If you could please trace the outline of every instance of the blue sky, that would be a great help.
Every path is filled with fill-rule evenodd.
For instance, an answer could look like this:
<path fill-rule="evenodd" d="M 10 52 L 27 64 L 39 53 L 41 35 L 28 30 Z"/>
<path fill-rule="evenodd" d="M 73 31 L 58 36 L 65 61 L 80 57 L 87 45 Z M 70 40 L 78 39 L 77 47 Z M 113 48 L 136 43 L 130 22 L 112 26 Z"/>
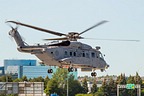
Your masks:
<path fill-rule="evenodd" d="M 38 59 L 34 55 L 23 53 L 17 51 L 15 42 L 10 39 L 8 35 L 10 28 L 5 22 L 7 20 L 14 20 L 48 29 L 64 33 L 67 33 L 73 31 L 80 32 L 93 25 L 103 20 L 108 20 L 109 22 L 89 31 L 81 36 L 88 38 L 92 38 L 115 39 L 137 39 L 141 42 L 129 42 L 113 41 L 91 40 L 86 39 L 84 40 L 79 40 L 79 41 L 90 45 L 93 47 L 97 46 L 101 46 L 101 52 L 106 55 L 105 59 L 110 66 L 110 67 L 107 71 L 102 73 L 97 70 L 98 76 L 105 75 L 118 75 L 124 72 L 127 76 L 131 75 L 135 75 L 137 70 L 141 76 L 144 76 L 144 50 L 143 52 L 144 46 L 144 6 L 144 0 L 36 0 L 24 0 L 0 0 L 0 51 L 0 66 L 3 66 L 3 59 Z M 18 30 L 28 44 L 45 43 L 42 39 L 47 38 L 58 37 L 53 35 L 34 30 L 19 26 Z M 91 74 L 89 73 L 81 72 L 78 74 L 82 75 Z"/>

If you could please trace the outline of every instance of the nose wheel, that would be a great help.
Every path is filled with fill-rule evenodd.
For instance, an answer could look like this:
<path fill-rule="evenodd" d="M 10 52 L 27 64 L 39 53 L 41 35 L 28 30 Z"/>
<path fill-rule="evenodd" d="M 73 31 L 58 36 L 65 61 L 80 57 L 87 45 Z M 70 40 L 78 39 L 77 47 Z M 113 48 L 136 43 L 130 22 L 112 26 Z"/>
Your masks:
<path fill-rule="evenodd" d="M 91 74 L 92 78 L 94 75 L 94 77 L 98 75 L 97 74 L 96 72 L 92 72 Z"/>

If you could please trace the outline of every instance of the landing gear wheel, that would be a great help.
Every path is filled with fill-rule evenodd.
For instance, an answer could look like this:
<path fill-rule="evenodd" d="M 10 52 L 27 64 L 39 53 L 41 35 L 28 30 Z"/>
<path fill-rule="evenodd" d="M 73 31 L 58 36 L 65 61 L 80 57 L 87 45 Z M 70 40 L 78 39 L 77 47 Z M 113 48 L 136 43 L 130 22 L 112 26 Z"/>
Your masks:
<path fill-rule="evenodd" d="M 74 71 L 73 67 L 69 67 L 68 70 L 68 72 L 73 72 Z"/>
<path fill-rule="evenodd" d="M 53 69 L 48 69 L 47 73 L 48 72 L 49 73 L 53 73 Z"/>
<path fill-rule="evenodd" d="M 96 72 L 92 72 L 91 75 L 91 76 L 95 76 L 94 77 L 98 74 Z"/>

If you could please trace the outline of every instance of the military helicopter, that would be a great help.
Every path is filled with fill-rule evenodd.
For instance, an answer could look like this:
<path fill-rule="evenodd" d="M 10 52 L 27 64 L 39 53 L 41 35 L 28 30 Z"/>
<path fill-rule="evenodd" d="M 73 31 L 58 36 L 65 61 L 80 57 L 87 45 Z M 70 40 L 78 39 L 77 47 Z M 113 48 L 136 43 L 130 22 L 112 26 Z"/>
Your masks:
<path fill-rule="evenodd" d="M 82 68 L 80 69 L 84 71 L 87 70 L 92 71 L 91 76 L 96 76 L 96 74 L 95 70 L 101 70 L 102 72 L 109 67 L 109 66 L 104 59 L 104 58 L 101 52 L 100 51 L 100 47 L 98 46 L 95 48 L 90 47 L 92 46 L 76 41 L 79 39 L 84 39 L 84 37 L 81 37 L 82 34 L 94 28 L 107 22 L 109 22 L 105 20 L 101 21 L 89 28 L 79 33 L 77 32 L 69 32 L 68 34 L 64 34 L 62 33 L 49 30 L 34 26 L 26 24 L 20 22 L 12 21 L 7 21 L 7 23 L 14 23 L 14 24 L 23 26 L 31 28 L 37 30 L 49 33 L 54 35 L 61 36 L 65 36 L 60 38 L 43 39 L 46 40 L 57 40 L 59 41 L 54 43 L 48 44 L 28 45 L 21 37 L 18 31 L 18 28 L 16 27 L 14 28 L 11 26 L 10 25 L 11 29 L 8 34 L 14 38 L 16 42 L 18 47 L 17 46 L 18 51 L 22 52 L 29 53 L 33 54 L 41 60 L 41 64 L 44 64 L 50 66 L 57 66 L 61 68 L 68 68 L 68 71 L 71 72 L 75 70 L 77 70 L 77 68 Z M 48 70 L 48 73 L 52 73 L 53 71 L 50 67 Z"/>

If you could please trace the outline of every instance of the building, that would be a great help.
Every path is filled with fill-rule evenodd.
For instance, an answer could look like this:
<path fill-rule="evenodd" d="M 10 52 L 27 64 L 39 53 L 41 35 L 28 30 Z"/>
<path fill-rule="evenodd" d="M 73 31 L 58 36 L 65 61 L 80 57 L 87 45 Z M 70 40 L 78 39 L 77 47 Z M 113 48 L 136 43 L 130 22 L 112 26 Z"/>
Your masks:
<path fill-rule="evenodd" d="M 17 96 L 45 96 L 43 95 L 44 93 L 44 82 L 0 82 L 0 92 L 1 96 L 5 96 L 7 94 L 15 94 Z"/>
<path fill-rule="evenodd" d="M 36 60 L 29 60 L 21 59 L 19 60 L 15 59 L 13 60 L 4 60 L 4 68 L 5 74 L 9 74 L 13 77 L 12 78 L 16 79 L 14 78 L 20 78 L 24 76 L 25 76 L 29 79 L 32 78 L 36 78 L 42 76 L 40 77 L 45 78 L 47 75 L 50 79 L 52 76 L 53 75 L 47 72 L 47 70 L 51 67 L 47 66 L 42 66 L 38 63 L 37 62 Z M 73 74 L 76 80 L 77 78 L 77 71 L 75 72 L 76 71 L 72 72 L 69 74 Z M 53 73 L 56 72 L 57 67 L 51 66 L 52 70 L 53 68 Z"/>
<path fill-rule="evenodd" d="M 36 60 L 31 60 L 19 59 L 21 60 L 14 59 L 10 60 L 6 59 L 5 61 L 4 59 L 4 68 L 5 74 L 10 74 L 14 79 L 17 78 L 21 78 L 22 74 L 21 76 L 21 67 L 24 66 L 36 66 L 36 62 L 37 64 Z"/>
<path fill-rule="evenodd" d="M 47 72 L 47 71 L 49 67 L 50 66 L 23 66 L 19 69 L 21 70 L 20 73 L 22 75 L 19 75 L 19 79 L 20 78 L 23 76 L 27 76 L 28 80 L 30 78 L 34 78 L 42 76 L 40 77 L 45 78 L 47 75 L 50 79 L 52 76 L 53 75 Z M 53 70 L 54 73 L 56 70 L 56 68 L 54 67 L 51 67 Z"/>

